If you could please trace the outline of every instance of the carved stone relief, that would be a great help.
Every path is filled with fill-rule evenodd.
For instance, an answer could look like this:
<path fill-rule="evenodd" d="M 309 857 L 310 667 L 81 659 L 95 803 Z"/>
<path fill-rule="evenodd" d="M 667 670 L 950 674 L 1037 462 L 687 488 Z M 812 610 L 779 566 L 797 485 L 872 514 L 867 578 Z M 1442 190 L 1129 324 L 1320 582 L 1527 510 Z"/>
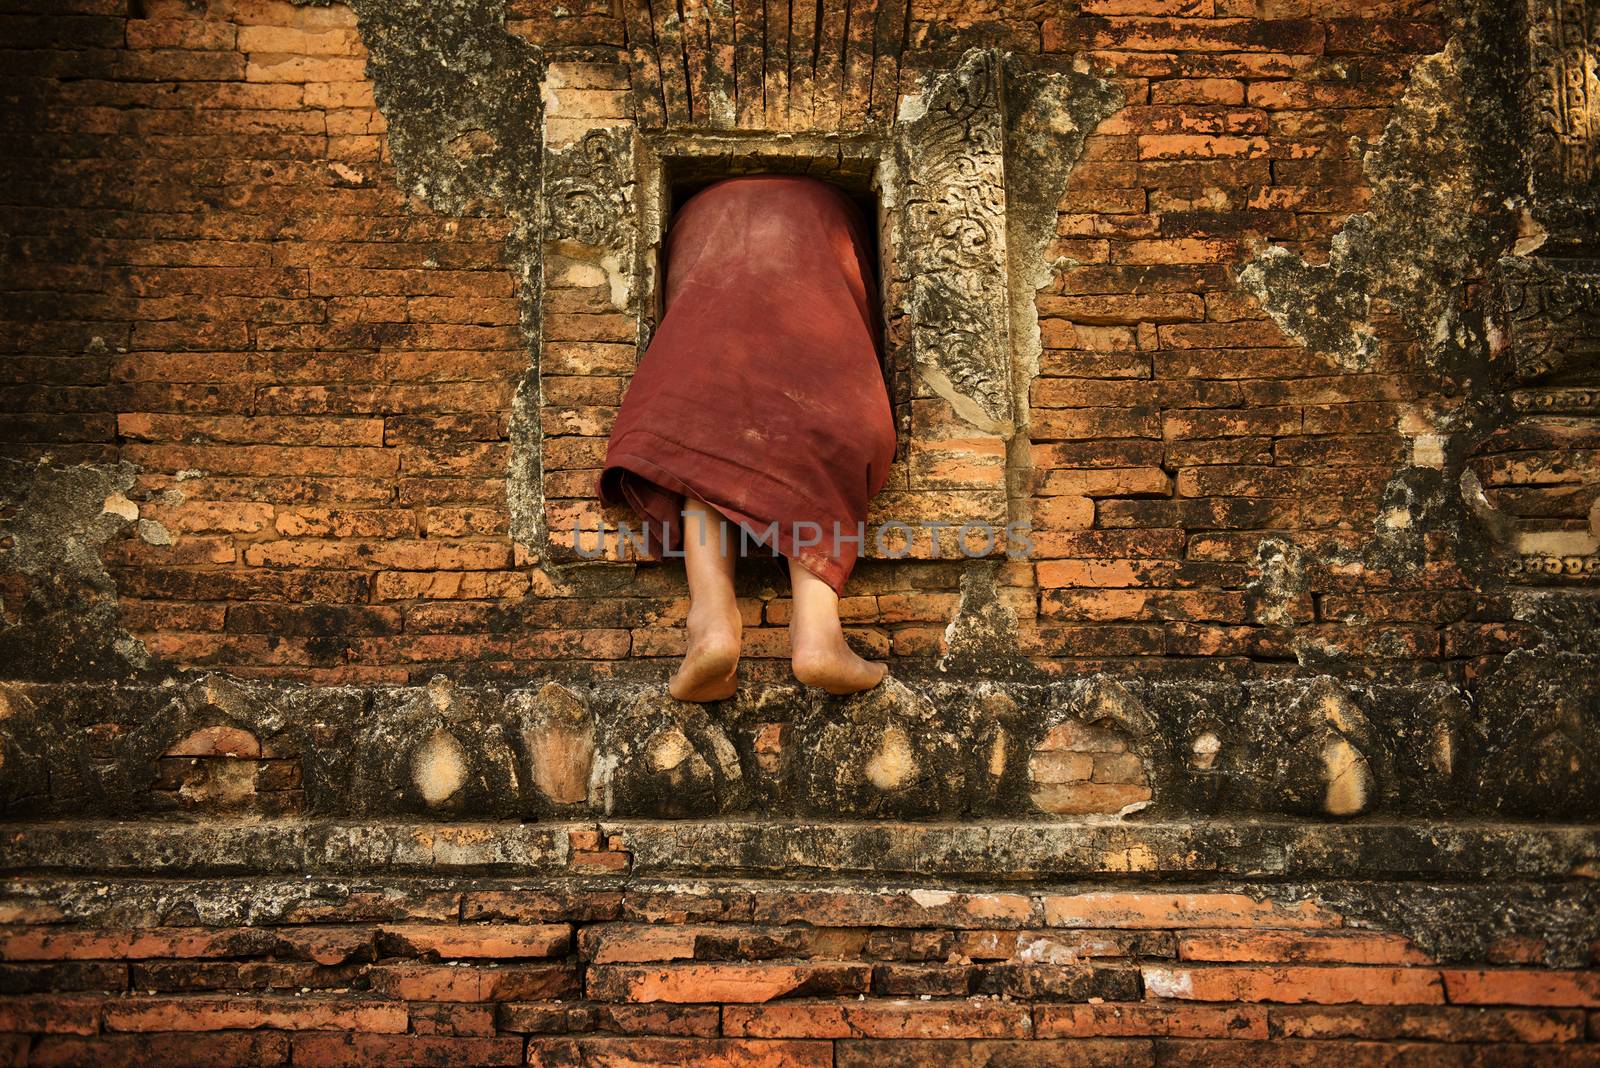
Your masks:
<path fill-rule="evenodd" d="M 1534 411 L 1549 410 L 1559 403 L 1564 409 L 1584 402 L 1583 394 L 1594 395 L 1600 368 L 1600 261 L 1506 258 L 1500 265 L 1504 318 L 1503 329 L 1510 348 L 1509 377 L 1519 387 L 1590 387 L 1586 389 L 1561 388 L 1558 396 L 1545 403 L 1535 402 L 1533 390 L 1524 390 L 1522 403 Z"/>
<path fill-rule="evenodd" d="M 920 100 L 921 114 L 899 124 L 894 152 L 900 182 L 902 232 L 910 238 L 901 250 L 911 282 L 910 303 L 913 356 L 921 375 L 963 418 L 986 430 L 1008 436 L 1015 419 L 1010 391 L 1003 113 L 1001 106 L 1001 65 L 995 52 L 974 50 L 966 54 L 955 71 L 935 77 Z"/>
<path fill-rule="evenodd" d="M 1562 455 L 1567 447 L 1583 447 L 1580 417 L 1600 415 L 1600 259 L 1595 259 L 1596 226 L 1600 221 L 1600 6 L 1593 0 L 1529 0 L 1527 8 L 1528 76 L 1526 106 L 1532 129 L 1528 188 L 1531 193 L 1515 254 L 1501 259 L 1494 270 L 1498 291 L 1487 322 L 1506 393 L 1506 419 L 1480 446 L 1462 480 L 1465 500 L 1500 552 L 1503 577 L 1517 585 L 1589 583 L 1600 570 L 1600 522 L 1590 510 L 1594 482 L 1584 477 L 1585 465 Z"/>
<path fill-rule="evenodd" d="M 1571 423 L 1571 416 L 1600 416 L 1600 261 L 1585 259 L 1507 257 L 1498 264 L 1500 300 L 1492 322 L 1499 335 L 1498 347 L 1508 393 L 1510 423 L 1489 439 L 1479 457 L 1488 463 L 1524 469 L 1522 477 L 1570 486 L 1575 499 L 1581 489 L 1573 474 L 1558 469 L 1558 459 L 1541 466 L 1540 453 L 1534 450 L 1526 462 L 1496 458 L 1497 441 L 1527 449 L 1526 441 L 1561 441 L 1561 426 Z M 1595 526 L 1572 514 L 1561 529 L 1530 529 L 1502 509 L 1496 490 L 1481 488 L 1470 470 L 1462 476 L 1471 491 L 1467 499 L 1493 540 L 1506 551 L 1505 576 L 1520 585 L 1592 580 L 1600 567 Z"/>
<path fill-rule="evenodd" d="M 544 196 L 544 236 L 547 241 L 571 241 L 617 254 L 620 262 L 631 264 L 631 252 L 637 228 L 633 200 L 634 181 L 632 132 L 625 127 L 593 129 L 565 150 L 549 150 L 546 154 Z"/>
<path fill-rule="evenodd" d="M 1600 181 L 1600 6 L 1592 0 L 1531 0 L 1528 23 L 1531 65 L 1537 122 L 1535 142 L 1542 192 L 1575 192 Z"/>

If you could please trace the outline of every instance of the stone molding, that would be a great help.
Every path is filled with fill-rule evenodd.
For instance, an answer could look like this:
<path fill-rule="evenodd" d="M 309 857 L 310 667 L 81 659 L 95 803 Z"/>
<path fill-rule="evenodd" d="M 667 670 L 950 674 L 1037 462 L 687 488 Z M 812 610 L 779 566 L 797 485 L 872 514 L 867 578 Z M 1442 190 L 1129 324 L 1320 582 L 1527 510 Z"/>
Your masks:
<path fill-rule="evenodd" d="M 735 700 L 705 707 L 674 702 L 657 685 L 573 679 L 524 688 L 458 685 L 440 676 L 419 688 L 319 687 L 205 676 L 159 684 L 6 684 L 0 739 L 0 811 L 9 818 L 154 814 L 217 817 L 426 815 L 436 819 L 686 818 L 764 814 L 829 819 L 1184 818 L 1515 815 L 1590 818 L 1600 800 L 1600 727 L 1593 714 L 1600 680 L 1591 655 L 1553 650 L 1513 656 L 1469 690 L 1439 682 L 1368 684 L 1315 675 L 1273 682 L 1000 679 L 896 679 L 852 699 L 829 698 L 797 686 L 748 686 Z"/>

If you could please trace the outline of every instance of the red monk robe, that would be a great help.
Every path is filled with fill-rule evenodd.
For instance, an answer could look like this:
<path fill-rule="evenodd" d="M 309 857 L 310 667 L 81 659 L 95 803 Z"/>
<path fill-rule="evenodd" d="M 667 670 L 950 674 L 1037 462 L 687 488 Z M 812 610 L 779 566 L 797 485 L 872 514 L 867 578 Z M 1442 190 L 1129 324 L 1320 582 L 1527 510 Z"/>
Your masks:
<path fill-rule="evenodd" d="M 869 501 L 883 487 L 895 450 L 895 425 L 881 365 L 879 326 L 867 226 L 855 204 L 836 187 L 811 177 L 756 175 L 722 180 L 693 195 L 679 210 L 665 242 L 665 313 L 623 399 L 599 482 L 599 497 L 607 504 L 627 503 L 647 521 L 649 554 L 681 550 L 683 495 L 694 495 L 759 538 L 778 523 L 777 550 L 823 579 L 836 593 L 842 589 L 861 548 L 852 539 L 866 518 Z"/>

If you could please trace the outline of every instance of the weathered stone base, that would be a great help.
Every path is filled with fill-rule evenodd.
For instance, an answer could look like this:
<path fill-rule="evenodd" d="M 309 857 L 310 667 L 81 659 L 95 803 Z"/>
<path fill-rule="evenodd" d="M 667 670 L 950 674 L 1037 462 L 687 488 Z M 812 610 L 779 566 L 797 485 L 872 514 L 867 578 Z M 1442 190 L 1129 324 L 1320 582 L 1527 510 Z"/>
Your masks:
<path fill-rule="evenodd" d="M 1513 653 L 1491 672 L 1464 684 L 1441 677 L 1375 682 L 1304 672 L 1282 679 L 1085 677 L 908 675 L 851 698 L 833 698 L 795 684 L 746 685 L 734 700 L 699 706 L 673 701 L 658 682 L 562 676 L 515 687 L 459 683 L 439 676 L 423 687 L 328 687 L 212 674 L 121 684 L 0 683 L 0 813 L 9 818 L 119 817 L 147 814 L 485 819 L 666 818 L 755 815 L 790 817 L 989 820 L 1114 815 L 1589 819 L 1600 810 L 1600 730 L 1582 709 L 1600 701 L 1600 657 L 1543 649 Z"/>
<path fill-rule="evenodd" d="M 0 920 L 0 1065 L 301 1065 L 1208 1065 L 1248 1058 L 1261 1065 L 1600 1065 L 1600 831 L 1563 827 L 1253 824 L 1223 825 L 790 825 L 774 823 L 392 824 L 269 821 L 256 824 L 12 824 L 4 830 Z M 875 856 L 885 876 L 863 877 Z"/>

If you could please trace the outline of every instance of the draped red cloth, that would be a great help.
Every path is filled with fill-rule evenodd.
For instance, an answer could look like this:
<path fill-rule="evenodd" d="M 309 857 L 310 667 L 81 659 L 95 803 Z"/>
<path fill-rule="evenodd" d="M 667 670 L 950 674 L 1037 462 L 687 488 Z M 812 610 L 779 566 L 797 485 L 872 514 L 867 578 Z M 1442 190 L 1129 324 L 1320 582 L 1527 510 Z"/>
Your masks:
<path fill-rule="evenodd" d="M 867 224 L 848 195 L 821 180 L 799 176 L 755 175 L 721 180 L 690 197 L 678 211 L 665 241 L 665 313 L 623 399 L 597 488 L 606 504 L 628 503 L 644 521 L 648 556 L 681 551 L 683 495 L 692 493 L 750 532 L 751 544 L 776 529 L 776 549 L 841 590 L 862 547 L 854 540 L 895 454 L 895 427 L 881 364 L 879 325 Z"/>

